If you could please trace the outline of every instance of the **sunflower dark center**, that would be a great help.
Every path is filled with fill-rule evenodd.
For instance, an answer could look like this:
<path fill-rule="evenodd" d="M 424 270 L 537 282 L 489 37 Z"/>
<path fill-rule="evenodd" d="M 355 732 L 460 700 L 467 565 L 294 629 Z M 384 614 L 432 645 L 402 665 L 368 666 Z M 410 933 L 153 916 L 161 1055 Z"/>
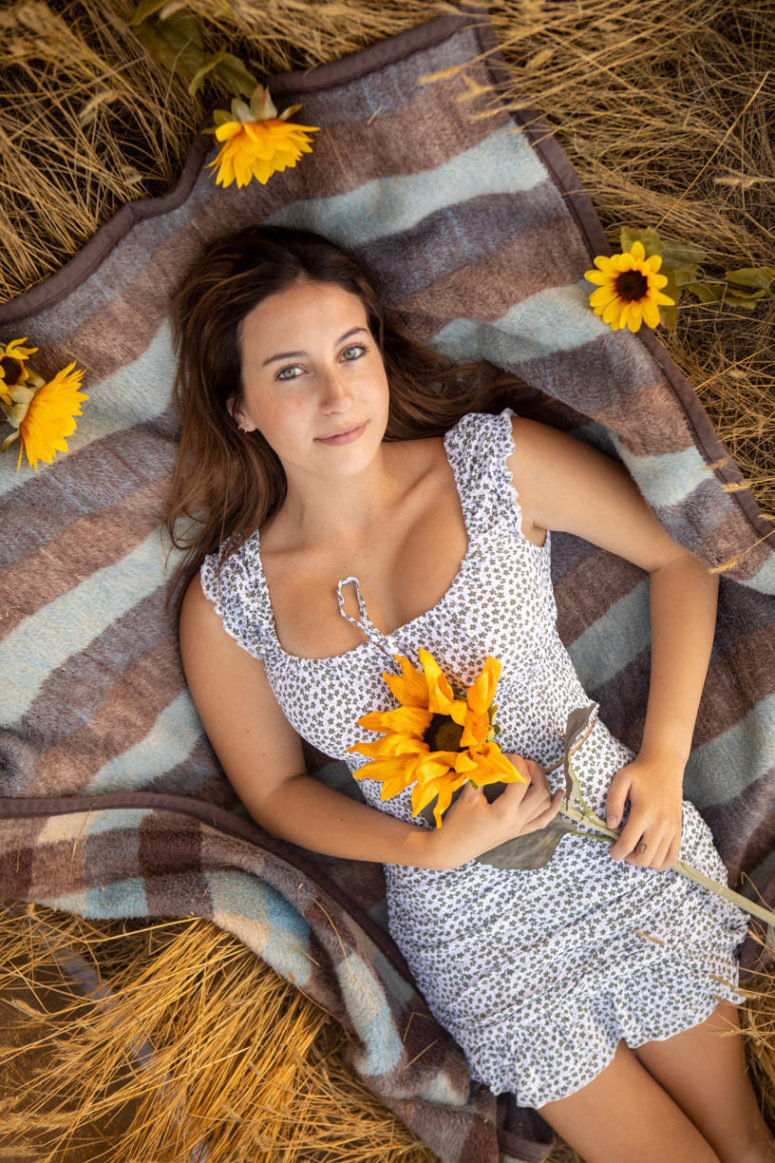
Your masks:
<path fill-rule="evenodd" d="M 616 280 L 616 289 L 620 298 L 630 301 L 636 301 L 642 298 L 648 291 L 648 279 L 640 272 L 633 269 L 620 273 Z"/>
<path fill-rule="evenodd" d="M 460 740 L 463 732 L 463 728 L 446 715 L 434 714 L 428 727 L 424 733 L 423 740 L 429 747 L 431 751 L 456 751 L 460 749 Z"/>
<path fill-rule="evenodd" d="M 2 367 L 4 379 L 6 384 L 9 388 L 14 386 L 18 381 L 22 372 L 22 363 L 12 357 L 0 357 L 0 367 Z"/>

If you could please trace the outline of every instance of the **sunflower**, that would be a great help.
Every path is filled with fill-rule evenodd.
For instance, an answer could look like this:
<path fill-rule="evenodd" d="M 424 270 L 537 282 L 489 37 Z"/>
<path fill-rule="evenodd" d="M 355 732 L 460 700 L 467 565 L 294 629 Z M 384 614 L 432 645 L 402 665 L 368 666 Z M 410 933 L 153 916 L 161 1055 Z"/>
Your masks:
<path fill-rule="evenodd" d="M 285 119 L 299 109 L 300 105 L 290 107 L 279 116 L 267 89 L 259 85 L 254 93 L 249 105 L 237 97 L 231 102 L 231 113 L 219 109 L 214 112 L 215 126 L 206 132 L 213 132 L 222 147 L 214 161 L 208 164 L 210 169 L 217 168 L 216 183 L 228 187 L 235 179 L 239 188 L 246 186 L 253 176 L 263 185 L 275 171 L 295 166 L 302 154 L 313 149 L 306 134 L 316 131 L 320 128 L 288 123 Z"/>
<path fill-rule="evenodd" d="M 13 340 L 6 344 L 0 344 L 0 400 L 11 408 L 14 403 L 9 390 L 19 384 L 24 384 L 30 378 L 31 372 L 25 367 L 25 363 L 31 354 L 35 353 L 38 349 L 33 347 L 27 348 L 22 345 L 26 342 L 26 338 Z"/>
<path fill-rule="evenodd" d="M 658 273 L 662 263 L 662 257 L 656 254 L 646 259 L 644 245 L 636 240 L 628 251 L 610 256 L 598 256 L 593 260 L 597 269 L 585 271 L 585 278 L 590 282 L 598 285 L 598 289 L 591 293 L 589 301 L 595 313 L 615 331 L 626 326 L 633 332 L 637 331 L 643 322 L 654 329 L 659 323 L 659 305 L 673 306 L 675 301 L 660 291 L 667 283 L 667 277 Z"/>
<path fill-rule="evenodd" d="M 81 402 L 89 398 L 80 391 L 83 370 L 76 370 L 74 361 L 35 392 L 20 423 L 18 435 L 21 439 L 18 468 L 21 464 L 22 452 L 26 452 L 28 463 L 37 471 L 38 460 L 51 463 L 57 451 L 67 451 L 66 437 L 72 435 L 76 428 L 75 416 L 81 414 Z"/>
<path fill-rule="evenodd" d="M 412 814 L 416 815 L 436 797 L 433 813 L 438 827 L 454 793 L 468 779 L 476 786 L 502 782 L 525 781 L 493 740 L 492 718 L 496 708 L 492 704 L 501 667 L 500 661 L 488 656 L 482 671 L 464 697 L 456 696 L 432 654 L 421 648 L 418 654 L 423 671 L 417 670 L 404 656 L 394 656 L 401 669 L 401 675 L 382 674 L 387 686 L 401 705 L 393 710 L 369 713 L 359 719 L 359 725 L 369 730 L 382 733 L 382 738 L 372 742 L 357 743 L 347 750 L 367 756 L 371 761 L 353 773 L 358 780 L 365 776 L 382 782 L 381 796 L 383 800 L 391 798 L 413 783 Z"/>

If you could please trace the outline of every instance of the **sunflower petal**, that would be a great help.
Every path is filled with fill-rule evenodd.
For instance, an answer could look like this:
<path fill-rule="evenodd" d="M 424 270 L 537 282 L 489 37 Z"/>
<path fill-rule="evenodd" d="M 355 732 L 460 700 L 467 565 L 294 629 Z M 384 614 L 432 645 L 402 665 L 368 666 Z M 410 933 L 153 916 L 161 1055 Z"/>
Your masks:
<path fill-rule="evenodd" d="M 362 717 L 359 721 L 359 725 L 369 730 L 391 733 L 395 732 L 421 737 L 429 725 L 432 719 L 432 714 L 427 710 L 415 707 L 400 706 L 401 707 L 383 712 L 372 712 Z"/>
<path fill-rule="evenodd" d="M 408 659 L 402 656 L 396 655 L 395 659 L 399 663 L 402 672 L 401 676 L 383 673 L 383 678 L 394 697 L 403 705 L 428 708 L 428 684 L 424 673 L 415 669 Z"/>
<path fill-rule="evenodd" d="M 584 272 L 584 277 L 587 281 L 600 286 L 605 286 L 615 282 L 616 272 L 600 272 L 592 270 Z"/>
<path fill-rule="evenodd" d="M 428 684 L 428 708 L 432 713 L 449 714 L 450 708 L 455 701 L 454 694 L 438 663 L 428 651 L 420 648 L 418 653 Z"/>
<path fill-rule="evenodd" d="M 615 286 L 610 286 L 602 287 L 590 294 L 589 301 L 593 307 L 604 307 L 609 303 L 618 298 L 618 292 Z"/>
<path fill-rule="evenodd" d="M 488 655 L 485 659 L 482 671 L 468 690 L 467 697 L 468 706 L 475 712 L 485 712 L 490 706 L 493 700 L 497 684 L 501 671 L 501 665 L 500 661 Z"/>

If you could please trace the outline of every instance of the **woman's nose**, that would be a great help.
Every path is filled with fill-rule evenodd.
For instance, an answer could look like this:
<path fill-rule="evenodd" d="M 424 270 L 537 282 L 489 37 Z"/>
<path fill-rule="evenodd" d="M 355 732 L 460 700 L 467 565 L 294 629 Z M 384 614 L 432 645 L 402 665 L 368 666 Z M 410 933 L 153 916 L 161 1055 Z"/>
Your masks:
<path fill-rule="evenodd" d="M 351 389 L 346 377 L 336 370 L 323 373 L 320 395 L 320 406 L 325 411 L 341 411 L 349 407 L 351 400 Z"/>

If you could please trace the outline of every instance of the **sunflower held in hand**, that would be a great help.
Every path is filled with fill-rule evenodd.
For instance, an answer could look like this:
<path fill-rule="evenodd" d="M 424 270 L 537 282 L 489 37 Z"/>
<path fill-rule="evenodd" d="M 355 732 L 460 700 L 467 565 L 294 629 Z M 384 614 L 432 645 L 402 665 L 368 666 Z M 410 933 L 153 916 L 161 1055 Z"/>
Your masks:
<path fill-rule="evenodd" d="M 416 815 L 436 797 L 433 813 L 438 828 L 455 792 L 468 780 L 478 787 L 498 782 L 526 782 L 493 740 L 492 718 L 496 709 L 492 703 L 501 668 L 499 660 L 487 656 L 481 673 L 463 696 L 455 694 L 432 654 L 421 648 L 418 652 L 422 670 L 416 669 L 405 657 L 395 655 L 402 675 L 383 674 L 384 681 L 401 705 L 393 710 L 369 713 L 359 719 L 359 725 L 369 730 L 382 733 L 382 738 L 372 742 L 358 743 L 347 749 L 372 759 L 354 773 L 356 780 L 365 777 L 382 782 L 381 799 L 390 799 L 412 784 L 412 814 Z"/>

